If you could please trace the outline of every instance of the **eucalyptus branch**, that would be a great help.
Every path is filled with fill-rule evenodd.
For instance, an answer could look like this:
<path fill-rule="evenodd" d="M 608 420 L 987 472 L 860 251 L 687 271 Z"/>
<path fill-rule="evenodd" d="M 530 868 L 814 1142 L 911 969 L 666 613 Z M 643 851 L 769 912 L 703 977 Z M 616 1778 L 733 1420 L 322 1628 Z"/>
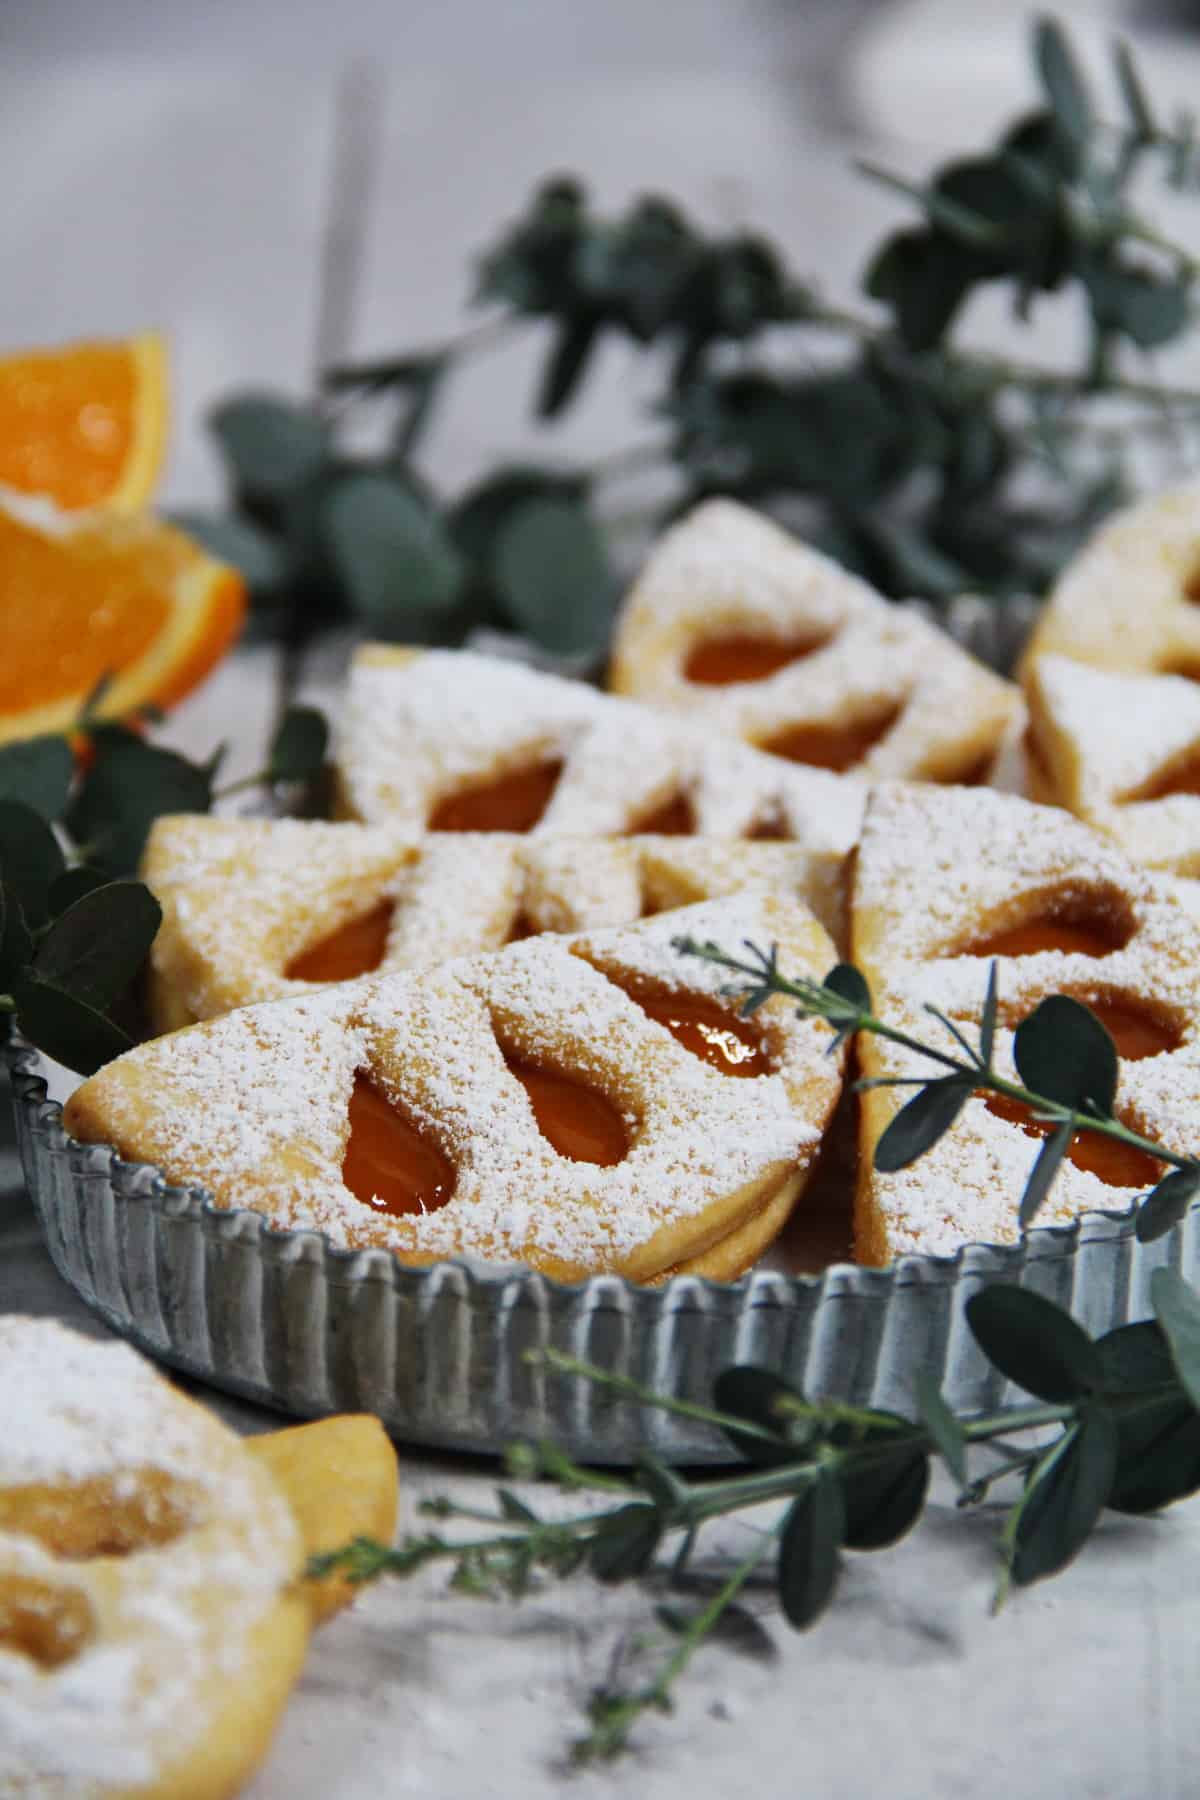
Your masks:
<path fill-rule="evenodd" d="M 861 1032 L 881 1038 L 949 1072 L 943 1075 L 886 1075 L 858 1082 L 859 1089 L 917 1087 L 920 1091 L 893 1119 L 875 1146 L 875 1167 L 889 1171 L 905 1167 L 954 1125 L 958 1113 L 937 1104 L 945 1093 L 957 1095 L 960 1107 L 973 1093 L 991 1093 L 1015 1104 L 1033 1122 L 1054 1128 L 1031 1172 L 1020 1207 L 1020 1224 L 1028 1227 L 1046 1198 L 1054 1176 L 1078 1132 L 1103 1137 L 1144 1153 L 1169 1169 L 1140 1203 L 1135 1227 L 1142 1242 L 1162 1235 L 1183 1216 L 1200 1187 L 1200 1160 L 1133 1129 L 1114 1113 L 1119 1060 L 1110 1033 L 1086 1006 L 1062 994 L 1045 999 L 1016 1029 L 1013 1049 L 1019 1078 L 1023 1065 L 1041 1070 L 1040 1086 L 998 1073 L 993 1054 L 998 1001 L 994 963 L 981 1012 L 980 1048 L 973 1048 L 955 1023 L 932 1007 L 926 1008 L 950 1035 L 959 1050 L 947 1050 L 886 1022 L 874 1013 L 866 980 L 851 965 L 839 965 L 822 983 L 781 973 L 775 947 L 765 951 L 747 940 L 743 957 L 731 955 L 715 944 L 685 937 L 675 940 L 675 948 L 740 976 L 724 990 L 742 998 L 741 1012 L 748 1017 L 773 994 L 795 1000 L 798 1016 L 823 1019 L 835 1029 L 835 1045 Z M 1038 1052 L 1053 1045 L 1052 1060 Z M 1054 1090 L 1048 1092 L 1052 1061 Z"/>
<path fill-rule="evenodd" d="M 484 1527 L 475 1538 L 410 1533 L 393 1548 L 363 1538 L 309 1561 L 310 1580 L 340 1574 L 359 1586 L 388 1575 L 406 1577 L 438 1562 L 452 1565 L 451 1588 L 476 1595 L 523 1597 L 536 1577 L 588 1574 L 608 1584 L 649 1576 L 679 1588 L 702 1530 L 716 1518 L 745 1515 L 755 1535 L 749 1552 L 727 1563 L 715 1591 L 680 1627 L 678 1640 L 645 1681 L 621 1683 L 618 1669 L 587 1703 L 589 1730 L 573 1747 L 581 1760 L 615 1756 L 646 1712 L 670 1710 L 678 1680 L 769 1555 L 784 1619 L 797 1630 L 811 1627 L 832 1601 L 843 1554 L 886 1548 L 907 1534 L 923 1513 L 931 1462 L 940 1457 L 957 1484 L 959 1507 L 981 1504 L 999 1481 L 1023 1480 L 999 1536 L 1001 1567 L 994 1607 L 1010 1589 L 1055 1573 L 1079 1552 L 1106 1507 L 1135 1512 L 1155 1510 L 1200 1488 L 1200 1459 L 1191 1448 L 1200 1432 L 1200 1299 L 1171 1271 L 1159 1270 L 1151 1285 L 1158 1322 L 1121 1328 L 1095 1342 L 1062 1310 L 1028 1290 L 998 1284 L 975 1293 L 966 1305 L 967 1324 L 998 1372 L 1040 1398 L 984 1417 L 959 1417 L 935 1390 L 918 1392 L 919 1418 L 804 1397 L 776 1373 L 754 1368 L 729 1368 L 716 1381 L 713 1407 L 699 1407 L 555 1350 L 531 1353 L 531 1360 L 635 1402 L 713 1425 L 751 1465 L 692 1480 L 646 1455 L 628 1478 L 591 1472 L 554 1447 L 516 1446 L 509 1463 L 528 1477 L 540 1472 L 574 1492 L 583 1482 L 614 1495 L 610 1504 L 548 1519 L 510 1488 L 499 1488 L 494 1512 L 440 1498 L 422 1504 L 425 1514 Z M 972 1475 L 967 1456 L 979 1448 L 998 1458 L 993 1467 Z M 1034 1437 L 1027 1449 L 1010 1441 L 1024 1432 Z"/>

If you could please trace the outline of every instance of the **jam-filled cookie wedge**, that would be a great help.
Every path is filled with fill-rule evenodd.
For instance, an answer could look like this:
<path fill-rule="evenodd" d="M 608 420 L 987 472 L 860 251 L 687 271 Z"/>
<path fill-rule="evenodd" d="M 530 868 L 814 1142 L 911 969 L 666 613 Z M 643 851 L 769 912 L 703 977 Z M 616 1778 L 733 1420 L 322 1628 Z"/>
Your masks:
<path fill-rule="evenodd" d="M 231 1430 L 175 1390 L 128 1346 L 81 1337 L 50 1321 L 8 1316 L 0 1325 L 0 1793 L 17 1796 L 79 1796 L 81 1800 L 229 1800 L 263 1757 L 303 1659 L 313 1619 L 302 1583 L 306 1543 L 283 1488 Z"/>
<path fill-rule="evenodd" d="M 1200 674 L 1200 480 L 1193 480 L 1123 509 L 1107 520 L 1062 572 L 1039 616 L 1023 660 L 1023 674 L 1040 657 L 1055 653 L 1104 669 L 1134 673 Z"/>
<path fill-rule="evenodd" d="M 1123 673 L 1092 667 L 1068 657 L 1045 655 L 1033 662 L 1025 674 L 1030 713 L 1029 758 L 1039 798 L 1060 805 L 1112 837 L 1133 860 L 1158 869 L 1192 877 L 1200 873 L 1200 685 L 1181 676 Z"/>
<path fill-rule="evenodd" d="M 896 784 L 876 789 L 867 812 L 851 900 L 851 953 L 871 985 L 876 1015 L 927 1042 L 939 1028 L 927 1008 L 937 1008 L 977 1042 L 990 965 L 997 966 L 999 1003 L 996 1057 L 1000 1072 L 1016 1080 L 1011 1046 L 1016 1025 L 1048 994 L 1066 993 L 1091 1007 L 1112 1033 L 1121 1061 L 1116 1111 L 1133 1128 L 1187 1154 L 1200 1153 L 1200 928 L 1166 885 L 1127 860 L 1111 843 L 1060 811 L 984 790 L 935 791 Z M 980 1093 L 968 1098 L 951 1129 L 909 1168 L 891 1174 L 874 1170 L 874 1147 L 912 1089 L 875 1088 L 862 1093 L 856 1247 L 859 1260 L 880 1265 L 908 1252 L 951 1254 L 967 1241 L 1013 1242 L 1019 1234 L 1017 1204 L 1047 1127 L 1006 1100 Z M 1038 1223 L 1063 1223 L 1086 1211 L 1119 1210 L 1153 1187 L 1162 1171 L 1149 1155 L 1091 1134 L 1079 1134 L 1055 1181 Z M 862 1074 L 869 1078 L 941 1073 L 928 1059 L 865 1033 L 858 1048 Z"/>
<path fill-rule="evenodd" d="M 625 604 L 616 631 L 610 678 L 613 690 L 794 761 L 871 776 L 956 783 L 986 780 L 1019 708 L 1019 692 L 909 607 L 893 606 L 861 579 L 743 505 L 721 499 L 704 502 L 660 539 Z"/>
<path fill-rule="evenodd" d="M 163 1032 L 255 1001 L 311 991 L 313 984 L 426 965 L 547 931 L 569 932 L 634 923 L 644 916 L 752 887 L 809 903 L 831 931 L 840 932 L 843 903 L 842 858 L 810 852 L 798 845 L 665 837 L 609 839 L 543 838 L 501 833 L 412 835 L 403 829 L 284 820 L 226 820 L 196 814 L 160 818 L 151 834 L 141 872 L 163 906 L 163 921 L 151 953 L 149 994 L 152 1025 Z"/>
<path fill-rule="evenodd" d="M 319 1227 L 340 1245 L 379 1245 L 418 1265 L 456 1254 L 526 1264 L 567 1280 L 606 1270 L 649 1282 L 679 1268 L 735 1274 L 765 1246 L 800 1195 L 840 1088 L 841 1064 L 822 1022 L 801 1019 L 779 998 L 746 1021 L 722 990 L 723 972 L 672 947 L 680 933 L 725 944 L 777 943 L 786 965 L 822 977 L 837 957 L 828 935 L 803 905 L 751 890 L 617 928 L 568 937 L 542 934 L 495 952 L 244 1008 L 140 1046 L 85 1083 L 67 1104 L 67 1127 L 80 1138 L 112 1142 L 124 1156 L 157 1164 L 173 1182 L 202 1184 L 220 1205 L 256 1207 L 279 1226 Z"/>
<path fill-rule="evenodd" d="M 866 788 L 860 781 L 757 752 L 735 739 L 644 705 L 600 693 L 586 685 L 471 652 L 428 651 L 367 644 L 352 663 L 336 750 L 339 810 L 343 816 L 431 831 L 528 831 L 543 835 L 610 836 L 653 834 L 783 838 L 824 854 L 845 854 L 856 840 Z"/>

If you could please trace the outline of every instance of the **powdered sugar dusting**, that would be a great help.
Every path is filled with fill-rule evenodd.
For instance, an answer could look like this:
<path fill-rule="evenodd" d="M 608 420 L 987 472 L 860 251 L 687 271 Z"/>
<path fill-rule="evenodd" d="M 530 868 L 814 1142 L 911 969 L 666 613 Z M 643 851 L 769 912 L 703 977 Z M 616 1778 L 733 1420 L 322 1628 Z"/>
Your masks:
<path fill-rule="evenodd" d="M 896 716 L 855 765 L 865 774 L 950 780 L 997 751 L 1020 705 L 1017 690 L 912 611 L 895 607 L 847 570 L 744 506 L 720 498 L 700 505 L 657 543 L 621 614 L 614 649 L 614 682 L 620 691 L 763 746 L 795 727 L 866 727 Z M 689 657 L 700 644 L 740 635 L 810 645 L 807 653 L 762 679 L 713 686 L 694 683 L 685 673 Z"/>
<path fill-rule="evenodd" d="M 16 1795 L 50 1794 L 76 1800 L 154 1782 L 206 1738 L 230 1682 L 255 1680 L 252 1635 L 297 1572 L 302 1552 L 297 1526 L 286 1503 L 246 1454 L 237 1438 L 203 1410 L 184 1401 L 129 1347 L 83 1339 L 51 1321 L 9 1316 L 0 1321 L 0 1371 L 4 1390 L 0 1488 L 40 1487 L 69 1492 L 78 1483 L 102 1480 L 127 1499 L 153 1474 L 187 1511 L 180 1534 L 157 1547 L 132 1550 L 124 1559 L 62 1560 L 15 1521 L 0 1532 L 0 1596 L 15 1577 L 65 1597 L 93 1621 L 76 1654 L 51 1669 L 0 1643 L 0 1790 Z"/>
<path fill-rule="evenodd" d="M 1059 802 L 1117 840 L 1135 861 L 1184 873 L 1200 870 L 1200 795 L 1180 794 L 1142 801 L 1131 798 L 1161 776 L 1200 753 L 1200 688 L 1190 680 L 1174 675 L 1134 675 L 1093 668 L 1066 657 L 1043 655 L 1029 673 L 1039 741 L 1054 774 Z"/>
<path fill-rule="evenodd" d="M 852 779 L 788 763 L 730 740 L 713 743 L 712 733 L 574 682 L 465 652 L 430 652 L 389 663 L 385 652 L 368 647 L 352 665 L 338 755 L 344 796 L 352 813 L 367 821 L 390 820 L 420 830 L 442 796 L 543 760 L 563 761 L 562 775 L 537 829 L 542 834 L 614 835 L 637 829 L 639 820 L 678 795 L 691 801 L 699 834 L 742 836 L 763 820 L 779 820 L 796 840 L 818 852 L 846 852 L 856 839 L 866 789 Z"/>
<path fill-rule="evenodd" d="M 537 837 L 500 833 L 428 834 L 416 840 L 408 832 L 350 824 L 332 826 L 296 821 L 227 820 L 185 815 L 160 819 L 152 836 L 144 872 L 164 907 L 164 923 L 152 951 L 156 980 L 197 1019 L 259 1000 L 313 992 L 313 984 L 286 976 L 289 960 L 389 897 L 394 908 L 379 974 L 503 946 L 517 928 L 560 932 L 636 922 L 645 908 L 667 909 L 750 885 L 809 902 L 832 930 L 841 931 L 841 855 L 821 855 L 794 844 L 644 837 L 616 839 Z"/>
<path fill-rule="evenodd" d="M 1062 991 L 1093 1005 L 1115 1001 L 1164 1022 L 1176 1039 L 1176 1047 L 1121 1066 L 1117 1111 L 1130 1125 L 1189 1155 L 1200 1151 L 1200 929 L 1167 884 L 1133 866 L 1104 840 L 1054 809 L 1035 807 L 1008 796 L 962 790 L 942 795 L 896 787 L 876 791 L 864 826 L 853 906 L 854 955 L 871 982 L 876 1013 L 922 1041 L 937 1041 L 941 1029 L 926 1009 L 935 1007 L 977 1035 L 990 959 L 954 951 L 996 930 L 1039 917 L 1062 897 L 1124 911 L 1128 942 L 1104 956 L 1049 951 L 998 959 L 1000 1016 L 995 1058 L 1001 1073 L 1014 1080 L 1013 1029 L 1046 995 Z M 940 1142 L 906 1171 L 870 1175 L 871 1204 L 882 1223 L 888 1257 L 909 1251 L 948 1253 L 967 1241 L 1013 1242 L 1018 1234 L 1017 1202 L 1040 1146 L 1016 1125 L 993 1114 L 975 1097 Z M 1064 1222 L 1087 1210 L 1118 1209 L 1130 1203 L 1138 1190 L 1112 1186 L 1068 1161 L 1057 1176 L 1041 1221 Z M 930 1060 L 875 1037 L 859 1046 L 863 1069 L 870 1077 L 934 1073 Z M 877 1133 L 908 1096 L 902 1089 L 869 1098 Z"/>
<path fill-rule="evenodd" d="M 561 1275 L 615 1268 L 646 1277 L 736 1221 L 741 1190 L 779 1182 L 810 1159 L 840 1083 L 837 1061 L 824 1056 L 828 1029 L 776 1006 L 763 1023 L 777 1049 L 775 1074 L 733 1081 L 688 1052 L 587 958 L 632 975 L 669 966 L 682 987 L 712 991 L 707 966 L 683 962 L 666 948 L 676 931 L 780 940 L 793 965 L 823 975 L 836 954 L 826 934 L 801 907 L 747 893 L 581 940 L 538 937 L 496 954 L 335 987 L 318 997 L 255 1006 L 133 1051 L 85 1084 L 67 1109 L 70 1127 L 162 1165 L 173 1179 L 202 1181 L 222 1204 L 256 1206 L 282 1225 L 316 1225 L 341 1244 L 383 1244 L 418 1262 L 456 1252 L 527 1261 Z M 355 1198 L 341 1180 L 351 1083 L 360 1068 L 438 1142 L 459 1170 L 453 1199 L 436 1213 L 389 1218 Z M 504 1062 L 503 1047 L 599 1087 L 627 1118 L 631 1135 L 629 1154 L 611 1169 L 575 1162 L 554 1152 L 537 1127 L 527 1096 Z"/>

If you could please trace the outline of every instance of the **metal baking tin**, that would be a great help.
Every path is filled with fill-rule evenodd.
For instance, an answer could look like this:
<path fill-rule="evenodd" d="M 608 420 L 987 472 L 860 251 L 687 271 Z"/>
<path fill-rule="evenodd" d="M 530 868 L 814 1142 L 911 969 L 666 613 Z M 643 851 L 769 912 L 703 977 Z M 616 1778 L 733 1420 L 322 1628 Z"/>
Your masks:
<path fill-rule="evenodd" d="M 48 1100 L 37 1053 L 14 1043 L 8 1053 L 24 1173 L 56 1268 L 109 1325 L 159 1359 L 209 1383 L 288 1413 L 370 1410 L 401 1441 L 493 1453 L 516 1441 L 551 1437 L 584 1460 L 625 1463 L 644 1450 L 678 1463 L 729 1459 L 722 1439 L 707 1426 L 624 1400 L 588 1382 L 529 1364 L 528 1351 L 552 1347 L 691 1402 L 710 1403 L 714 1375 L 732 1363 L 759 1363 L 780 1371 L 808 1394 L 911 1412 L 917 1371 L 933 1371 L 955 1409 L 973 1411 L 1001 1406 L 1010 1394 L 964 1327 L 963 1303 L 980 1285 L 997 1279 L 1019 1283 L 1063 1305 L 1095 1334 L 1150 1315 L 1150 1274 L 1162 1265 L 1200 1276 L 1200 1202 L 1168 1236 L 1144 1246 L 1134 1236 L 1133 1212 L 1089 1214 L 1067 1227 L 1034 1228 L 1017 1246 L 967 1245 L 952 1257 L 909 1256 L 882 1270 L 839 1264 L 812 1278 L 758 1269 L 732 1285 L 684 1275 L 650 1289 L 608 1275 L 565 1286 L 526 1269 L 451 1262 L 413 1270 L 385 1250 L 345 1251 L 314 1230 L 277 1230 L 257 1211 L 219 1209 L 201 1188 L 173 1186 L 152 1166 L 125 1162 L 110 1146 L 79 1144 L 64 1132 L 60 1105 Z"/>
<path fill-rule="evenodd" d="M 25 1176 L 56 1268 L 107 1323 L 155 1357 L 204 1381 L 287 1413 L 371 1410 L 398 1439 L 433 1447 L 493 1453 L 518 1440 L 551 1436 L 583 1460 L 626 1463 L 645 1450 L 677 1463 L 729 1459 L 722 1437 L 704 1424 L 640 1406 L 585 1381 L 531 1365 L 527 1352 L 550 1347 L 694 1403 L 709 1404 L 715 1374 L 735 1362 L 776 1368 L 808 1394 L 912 1412 L 917 1371 L 933 1371 L 956 1410 L 992 1410 L 1014 1394 L 974 1345 L 962 1313 L 969 1294 L 991 1280 L 1017 1282 L 1065 1306 L 1094 1334 L 1150 1315 L 1150 1274 L 1163 1265 L 1200 1278 L 1200 1200 L 1172 1233 L 1148 1246 L 1135 1240 L 1132 1212 L 1088 1214 L 1070 1225 L 1033 1229 L 1015 1246 L 968 1244 L 952 1257 L 907 1256 L 884 1270 L 837 1264 L 817 1276 L 793 1276 L 760 1267 L 732 1285 L 684 1275 L 651 1289 L 608 1275 L 567 1286 L 525 1269 L 458 1261 L 413 1270 L 384 1250 L 347 1251 L 313 1230 L 278 1230 L 253 1209 L 222 1210 L 201 1188 L 172 1186 L 153 1166 L 125 1162 L 112 1147 L 79 1144 L 66 1135 L 33 1051 L 14 1042 L 7 1051 Z M 1037 610 L 1033 601 L 998 606 L 966 595 L 942 610 L 918 606 L 993 667 L 1011 668 Z"/>

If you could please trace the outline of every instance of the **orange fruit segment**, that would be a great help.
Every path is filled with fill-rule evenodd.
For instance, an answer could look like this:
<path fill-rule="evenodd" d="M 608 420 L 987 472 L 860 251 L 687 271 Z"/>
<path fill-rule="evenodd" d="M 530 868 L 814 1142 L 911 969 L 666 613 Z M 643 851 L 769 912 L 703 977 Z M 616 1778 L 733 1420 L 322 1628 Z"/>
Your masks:
<path fill-rule="evenodd" d="M 97 711 L 114 717 L 148 704 L 169 707 L 201 680 L 235 640 L 245 615 L 245 589 L 239 573 L 211 558 L 184 533 L 149 516 L 101 513 L 47 532 L 0 507 L 0 741 L 66 729 L 77 717 L 82 703 L 105 673 L 114 676 Z"/>
<path fill-rule="evenodd" d="M 0 358 L 0 485 L 25 495 L 45 497 L 64 512 L 105 506 L 134 511 L 148 501 L 156 484 L 165 449 L 168 413 L 167 353 L 163 340 L 153 333 L 122 340 L 84 342 Z"/>

